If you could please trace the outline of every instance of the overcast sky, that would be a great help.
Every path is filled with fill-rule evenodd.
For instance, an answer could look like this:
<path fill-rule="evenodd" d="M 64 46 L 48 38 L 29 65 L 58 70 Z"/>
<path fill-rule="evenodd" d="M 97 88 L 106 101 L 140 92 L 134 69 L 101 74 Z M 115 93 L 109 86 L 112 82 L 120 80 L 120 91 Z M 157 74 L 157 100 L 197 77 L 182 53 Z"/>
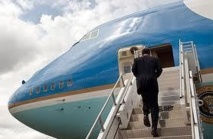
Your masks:
<path fill-rule="evenodd" d="M 41 0 L 43 1 L 35 0 L 0 0 L 0 94 L 0 139 L 44 139 L 49 137 L 25 126 L 10 115 L 7 109 L 7 103 L 12 93 L 20 86 L 23 79 L 27 80 L 37 71 L 65 52 L 86 33 L 98 25 L 107 21 L 138 11 L 159 5 L 159 1 L 155 0 L 53 0 Z M 164 0 L 165 3 L 172 1 L 170 0 Z"/>

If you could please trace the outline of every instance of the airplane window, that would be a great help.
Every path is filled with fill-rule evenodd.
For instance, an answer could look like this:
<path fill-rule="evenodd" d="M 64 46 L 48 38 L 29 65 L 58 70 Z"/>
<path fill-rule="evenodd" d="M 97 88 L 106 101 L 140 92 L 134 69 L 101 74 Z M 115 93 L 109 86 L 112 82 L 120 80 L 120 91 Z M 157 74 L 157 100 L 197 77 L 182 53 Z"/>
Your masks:
<path fill-rule="evenodd" d="M 69 79 L 67 81 L 67 86 L 72 86 L 72 81 L 73 80 Z"/>
<path fill-rule="evenodd" d="M 94 38 L 98 36 L 99 30 L 95 30 L 95 31 L 87 33 L 88 34 L 84 35 L 82 39 L 80 40 L 82 41 Z"/>
<path fill-rule="evenodd" d="M 124 73 L 130 73 L 131 72 L 131 68 L 130 65 L 125 65 L 124 68 Z"/>
<path fill-rule="evenodd" d="M 94 38 L 98 36 L 98 30 L 94 31 L 93 31 L 91 35 L 91 38 Z"/>
<path fill-rule="evenodd" d="M 61 81 L 59 83 L 59 87 L 61 90 L 64 86 L 64 83 L 65 82 Z"/>
<path fill-rule="evenodd" d="M 51 86 L 51 90 L 54 90 L 55 88 L 55 83 L 52 83 Z"/>
<path fill-rule="evenodd" d="M 46 92 L 47 92 L 48 88 L 48 86 L 46 85 L 43 86 L 43 91 Z"/>
<path fill-rule="evenodd" d="M 32 95 L 33 93 L 33 88 L 30 88 L 29 93 L 29 95 Z"/>
<path fill-rule="evenodd" d="M 38 87 L 40 86 L 36 87 L 36 93 L 40 93 L 40 87 Z"/>
<path fill-rule="evenodd" d="M 92 33 L 89 33 L 85 35 L 82 39 L 82 40 L 86 40 L 90 38 L 90 34 Z"/>
<path fill-rule="evenodd" d="M 125 51 L 123 51 L 122 54 L 122 56 L 127 56 L 127 52 Z"/>

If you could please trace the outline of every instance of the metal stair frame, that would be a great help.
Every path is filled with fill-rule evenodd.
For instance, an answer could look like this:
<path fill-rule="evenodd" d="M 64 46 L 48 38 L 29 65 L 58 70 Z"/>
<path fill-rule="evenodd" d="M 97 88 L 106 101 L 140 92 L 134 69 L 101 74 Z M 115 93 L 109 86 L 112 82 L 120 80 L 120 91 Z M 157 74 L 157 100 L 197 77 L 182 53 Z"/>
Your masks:
<path fill-rule="evenodd" d="M 199 82 L 203 82 L 200 73 L 200 68 L 195 45 L 192 41 L 188 42 L 183 42 L 179 41 L 180 51 L 180 80 L 180 97 L 181 101 L 182 109 L 186 117 L 185 118 L 186 123 L 190 123 L 191 124 L 192 134 L 192 138 L 195 139 L 203 139 L 202 127 L 199 115 L 199 111 L 198 100 L 195 90 L 195 85 L 193 79 L 193 75 L 198 75 L 199 81 Z"/>
<path fill-rule="evenodd" d="M 98 139 L 103 139 L 124 138 L 120 134 L 119 130 L 127 128 L 133 109 L 140 101 L 133 96 L 137 95 L 136 90 L 136 86 L 135 79 L 133 76 L 124 82 L 121 74 L 120 76 L 102 109 L 99 114 L 87 136 L 86 139 L 89 139 L 96 125 L 101 125 L 101 130 L 98 136 Z M 200 75 L 200 68 L 198 59 L 195 45 L 192 41 L 188 42 L 183 42 L 179 41 L 180 63 L 179 69 L 180 73 L 180 101 L 182 113 L 184 114 L 185 122 L 186 125 L 191 125 L 191 127 L 185 127 L 191 129 L 192 133 L 192 139 L 203 139 L 201 122 L 199 116 L 198 99 L 195 92 L 195 87 L 193 79 L 195 75 L 198 76 L 199 82 L 202 82 L 202 79 Z M 112 96 L 114 104 L 113 106 L 104 123 L 101 118 L 106 105 Z M 122 82 L 122 85 L 120 85 L 120 90 L 118 95 L 116 99 L 115 98 L 114 90 L 119 82 Z M 140 55 L 138 54 L 136 57 Z"/>
<path fill-rule="evenodd" d="M 134 95 L 134 93 L 132 93 L 133 87 L 135 87 L 135 77 L 132 75 L 130 79 L 123 81 L 123 75 L 121 74 L 112 90 L 112 91 L 109 96 L 101 110 L 94 123 L 86 137 L 86 139 L 88 139 L 91 137 L 92 133 L 95 129 L 96 126 L 99 125 L 101 126 L 101 130 L 97 138 L 100 139 L 109 139 L 116 138 L 117 135 L 118 137 L 118 130 L 120 124 L 123 128 L 127 127 L 130 119 L 131 114 L 133 109 L 137 103 L 137 101 L 133 102 L 133 99 L 135 100 Z M 113 98 L 114 104 L 111 109 L 104 123 L 103 119 L 102 121 L 102 116 L 105 108 L 108 103 L 110 98 Z M 120 90 L 118 94 L 116 100 L 115 97 L 114 90 L 119 83 L 121 83 L 120 86 Z M 125 104 L 129 104 L 128 111 L 126 111 Z M 118 113 L 118 110 L 120 114 L 116 114 Z M 133 98 L 132 99 L 128 99 L 131 98 Z"/>

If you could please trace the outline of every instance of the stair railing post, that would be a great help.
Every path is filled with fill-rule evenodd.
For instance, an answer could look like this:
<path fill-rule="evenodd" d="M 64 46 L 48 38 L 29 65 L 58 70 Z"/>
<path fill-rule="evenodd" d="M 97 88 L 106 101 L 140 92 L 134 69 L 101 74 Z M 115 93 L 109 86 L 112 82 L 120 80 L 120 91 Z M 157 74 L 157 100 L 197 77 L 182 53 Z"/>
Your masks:
<path fill-rule="evenodd" d="M 100 115 L 99 120 L 101 126 L 101 130 L 103 133 L 105 129 L 104 128 L 104 124 L 102 119 Z"/>
<path fill-rule="evenodd" d="M 193 44 L 194 55 L 195 57 L 196 65 L 196 69 L 198 76 L 200 82 L 202 82 L 202 77 L 200 72 L 200 68 L 199 59 L 198 59 L 196 46 L 197 45 Z"/>
<path fill-rule="evenodd" d="M 122 74 L 121 77 L 122 85 L 125 86 L 124 80 Z"/>
<path fill-rule="evenodd" d="M 115 98 L 114 92 L 113 90 L 112 97 L 114 106 L 115 105 L 117 105 Z"/>

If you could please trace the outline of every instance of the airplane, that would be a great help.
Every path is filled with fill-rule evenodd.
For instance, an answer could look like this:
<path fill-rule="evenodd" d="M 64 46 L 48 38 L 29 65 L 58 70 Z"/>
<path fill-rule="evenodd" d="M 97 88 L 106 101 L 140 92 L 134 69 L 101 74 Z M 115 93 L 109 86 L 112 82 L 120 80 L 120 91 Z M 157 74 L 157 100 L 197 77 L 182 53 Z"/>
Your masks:
<path fill-rule="evenodd" d="M 111 88 L 112 88 L 119 76 L 118 59 L 118 54 L 119 49 L 139 45 L 145 45 L 157 54 L 161 62 L 163 67 L 172 67 L 179 66 L 179 39 L 185 41 L 192 40 L 196 44 L 201 70 L 204 73 L 213 73 L 213 58 L 212 54 L 213 48 L 213 3 L 209 0 L 182 1 L 181 0 L 131 14 L 105 23 L 96 27 L 86 34 L 65 53 L 37 72 L 27 81 L 23 83 L 11 97 L 8 103 L 8 108 L 11 114 L 18 120 L 28 126 L 38 131 L 53 137 L 66 139 L 67 138 L 78 139 L 85 138 L 109 94 Z"/>

